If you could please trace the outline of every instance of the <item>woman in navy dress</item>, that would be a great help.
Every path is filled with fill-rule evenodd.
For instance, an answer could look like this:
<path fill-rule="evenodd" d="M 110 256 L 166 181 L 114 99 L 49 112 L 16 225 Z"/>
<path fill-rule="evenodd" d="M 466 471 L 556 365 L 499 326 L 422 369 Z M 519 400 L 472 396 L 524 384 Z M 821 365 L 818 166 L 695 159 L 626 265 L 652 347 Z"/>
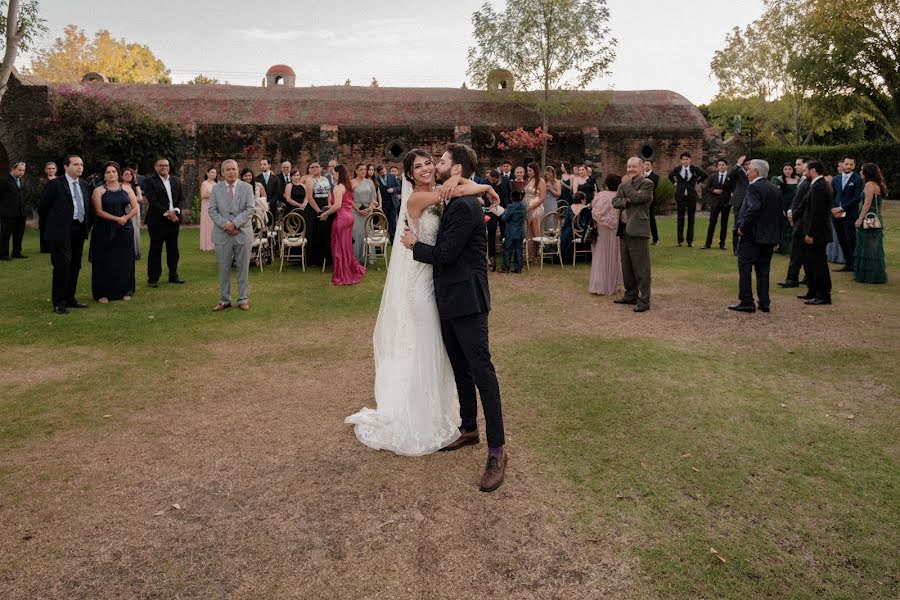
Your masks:
<path fill-rule="evenodd" d="M 95 300 L 104 304 L 112 300 L 129 300 L 135 289 L 135 257 L 134 234 L 132 219 L 138 211 L 138 203 L 133 191 L 121 185 L 121 169 L 116 162 L 107 162 L 103 171 L 103 184 L 95 189 L 92 195 L 92 203 L 96 217 L 92 231 L 89 254 L 92 265 L 92 293 Z"/>

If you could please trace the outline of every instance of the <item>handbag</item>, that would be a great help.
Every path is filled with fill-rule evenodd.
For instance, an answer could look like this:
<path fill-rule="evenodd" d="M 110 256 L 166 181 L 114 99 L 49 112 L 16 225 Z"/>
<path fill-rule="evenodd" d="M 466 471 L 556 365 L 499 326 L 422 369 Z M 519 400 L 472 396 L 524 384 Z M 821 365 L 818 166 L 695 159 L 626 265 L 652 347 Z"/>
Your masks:
<path fill-rule="evenodd" d="M 876 211 L 871 211 L 866 214 L 862 223 L 863 229 L 882 229 L 882 223 L 880 217 L 878 208 L 878 204 L 876 202 Z"/>

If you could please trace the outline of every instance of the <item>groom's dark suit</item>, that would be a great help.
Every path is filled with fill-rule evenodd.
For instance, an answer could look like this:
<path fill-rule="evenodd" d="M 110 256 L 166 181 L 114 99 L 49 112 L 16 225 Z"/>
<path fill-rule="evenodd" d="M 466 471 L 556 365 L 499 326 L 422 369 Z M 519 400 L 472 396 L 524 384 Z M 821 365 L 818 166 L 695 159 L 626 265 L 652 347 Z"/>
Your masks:
<path fill-rule="evenodd" d="M 490 301 L 486 267 L 487 240 L 482 205 L 477 198 L 469 196 L 450 200 L 445 208 L 434 247 L 417 241 L 412 249 L 415 260 L 433 265 L 435 296 L 441 323 L 442 335 L 454 373 L 460 405 L 463 431 L 477 431 L 477 405 L 475 391 L 477 386 L 481 398 L 486 424 L 488 446 L 495 449 L 504 445 L 504 432 L 498 382 L 491 360 L 488 341 L 488 317 Z"/>

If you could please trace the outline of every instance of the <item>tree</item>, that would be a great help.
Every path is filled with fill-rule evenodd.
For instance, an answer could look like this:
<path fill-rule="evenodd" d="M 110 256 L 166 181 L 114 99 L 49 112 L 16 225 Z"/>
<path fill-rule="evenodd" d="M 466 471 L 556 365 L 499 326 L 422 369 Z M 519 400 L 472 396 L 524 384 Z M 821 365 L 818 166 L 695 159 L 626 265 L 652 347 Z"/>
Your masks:
<path fill-rule="evenodd" d="M 775 8 L 803 16 L 804 35 L 800 40 L 799 58 L 790 64 L 790 69 L 797 79 L 806 83 L 820 95 L 836 94 L 846 96 L 855 94 L 863 100 L 863 108 L 895 140 L 900 141 L 900 27 L 900 14 L 895 0 L 857 0 L 850 2 L 839 0 L 767 0 L 767 10 Z"/>
<path fill-rule="evenodd" d="M 108 30 L 98 30 L 90 42 L 83 31 L 74 25 L 67 25 L 64 31 L 63 37 L 57 38 L 51 46 L 38 52 L 31 65 L 31 72 L 49 81 L 60 82 L 78 82 L 87 72 L 99 72 L 112 81 L 122 83 L 171 83 L 170 72 L 147 46 L 127 42 L 123 39 L 114 39 Z"/>
<path fill-rule="evenodd" d="M 193 85 L 213 85 L 222 83 L 217 79 L 208 77 L 201 73 L 196 76 L 192 79 L 186 82 L 186 84 Z"/>
<path fill-rule="evenodd" d="M 571 109 L 571 105 L 565 101 L 567 91 L 585 88 L 598 78 L 607 74 L 614 58 L 616 41 L 608 28 L 609 12 L 605 0 L 507 0 L 506 10 L 497 12 L 488 2 L 472 15 L 474 46 L 469 47 L 467 75 L 476 88 L 488 89 L 488 74 L 495 69 L 505 69 L 515 74 L 517 91 L 503 93 L 506 97 L 540 116 L 542 132 L 549 133 L 549 120 Z M 542 165 L 546 163 L 546 140 L 542 147 Z"/>
<path fill-rule="evenodd" d="M 346 79 L 343 85 L 348 87 L 351 86 L 351 81 L 348 77 L 348 79 Z"/>
<path fill-rule="evenodd" d="M 37 0 L 28 0 L 22 5 L 19 0 L 0 0 L 0 29 L 6 33 L 0 39 L 0 49 L 3 53 L 3 57 L 0 63 L 0 101 L 3 97 L 19 50 L 28 51 L 33 45 L 35 36 L 47 31 L 45 21 L 39 17 L 39 6 Z"/>
<path fill-rule="evenodd" d="M 380 85 L 378 81 L 375 77 L 373 77 L 370 83 L 370 87 L 376 87 L 374 88 L 380 87 Z"/>

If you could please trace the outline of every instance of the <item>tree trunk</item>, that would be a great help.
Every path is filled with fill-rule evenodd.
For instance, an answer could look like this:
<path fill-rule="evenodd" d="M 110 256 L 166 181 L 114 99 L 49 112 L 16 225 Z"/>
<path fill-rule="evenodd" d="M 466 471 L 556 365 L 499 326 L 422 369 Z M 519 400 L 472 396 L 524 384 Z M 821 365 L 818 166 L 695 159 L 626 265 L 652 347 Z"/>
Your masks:
<path fill-rule="evenodd" d="M 18 30 L 18 16 L 19 0 L 10 0 L 9 2 L 5 36 L 6 38 L 6 47 L 2 62 L 0 65 L 0 103 L 5 94 L 17 54 L 18 46 L 21 40 L 22 33 Z"/>

